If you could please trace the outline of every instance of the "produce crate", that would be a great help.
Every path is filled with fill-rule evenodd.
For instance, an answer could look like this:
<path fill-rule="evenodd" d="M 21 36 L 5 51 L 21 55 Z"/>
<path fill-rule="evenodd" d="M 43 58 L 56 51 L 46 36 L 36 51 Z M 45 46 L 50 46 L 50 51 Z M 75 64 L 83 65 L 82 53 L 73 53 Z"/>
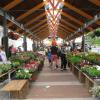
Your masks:
<path fill-rule="evenodd" d="M 84 76 L 83 72 L 79 71 L 79 80 L 81 83 L 85 83 L 85 74 Z"/>
<path fill-rule="evenodd" d="M 89 89 L 94 86 L 95 82 L 95 81 L 85 74 L 84 73 L 85 77 L 85 86 Z"/>
<path fill-rule="evenodd" d="M 38 66 L 38 71 L 41 71 L 43 68 L 44 64 L 44 60 L 41 60 Z"/>
<path fill-rule="evenodd" d="M 74 69 L 74 74 L 79 80 L 79 73 L 80 71 L 78 67 L 73 65 Z"/>
<path fill-rule="evenodd" d="M 13 80 L 11 81 L 0 90 L 8 92 L 10 93 L 10 98 L 19 99 L 24 99 L 26 96 L 28 92 L 29 88 L 29 84 L 27 80 Z"/>

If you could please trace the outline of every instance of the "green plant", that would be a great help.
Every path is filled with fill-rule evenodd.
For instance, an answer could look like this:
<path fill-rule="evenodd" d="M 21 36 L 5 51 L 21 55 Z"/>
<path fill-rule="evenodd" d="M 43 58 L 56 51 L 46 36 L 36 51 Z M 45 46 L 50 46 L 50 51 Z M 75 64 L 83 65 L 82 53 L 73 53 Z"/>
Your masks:
<path fill-rule="evenodd" d="M 11 63 L 13 67 L 16 67 L 21 65 L 20 61 L 12 61 Z"/>
<path fill-rule="evenodd" d="M 6 72 L 11 69 L 11 64 L 0 64 L 0 74 L 4 73 L 5 72 Z"/>
<path fill-rule="evenodd" d="M 19 69 L 16 73 L 16 78 L 19 79 L 29 79 L 30 78 L 32 74 L 29 73 L 29 70 L 23 69 Z"/>
<path fill-rule="evenodd" d="M 68 59 L 74 64 L 80 63 L 82 60 L 83 59 L 78 56 L 73 56 Z"/>
<path fill-rule="evenodd" d="M 85 55 L 84 58 L 89 60 L 90 61 L 96 62 L 100 62 L 99 57 L 100 59 L 100 54 L 94 53 L 89 53 Z"/>
<path fill-rule="evenodd" d="M 87 67 L 83 67 L 82 66 L 81 71 L 87 74 L 91 77 L 100 77 L 100 70 L 98 70 L 94 67 L 89 66 Z"/>

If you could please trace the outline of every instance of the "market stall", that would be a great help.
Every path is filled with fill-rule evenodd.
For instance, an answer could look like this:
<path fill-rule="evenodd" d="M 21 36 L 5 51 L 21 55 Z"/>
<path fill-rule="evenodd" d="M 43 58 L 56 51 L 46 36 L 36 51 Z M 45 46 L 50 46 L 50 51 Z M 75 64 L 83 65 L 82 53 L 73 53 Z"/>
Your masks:
<path fill-rule="evenodd" d="M 35 81 L 39 73 L 42 69 L 44 64 L 44 57 L 41 53 L 40 55 L 39 48 L 41 51 L 40 44 L 43 49 L 44 49 L 43 40 L 46 38 L 50 37 L 52 41 L 53 40 L 56 40 L 56 36 L 62 38 L 64 43 L 69 42 L 68 46 L 72 40 L 71 52 L 66 52 L 67 59 L 69 68 L 80 81 L 81 82 L 90 90 L 90 88 L 93 87 L 91 90 L 93 93 L 97 89 L 99 92 L 95 95 L 99 97 L 100 95 L 100 62 L 100 55 L 98 51 L 100 52 L 100 49 L 97 50 L 92 47 L 96 45 L 95 44 L 100 47 L 100 1 L 98 0 L 33 0 L 4 0 L 6 1 L 0 0 L 0 25 L 2 26 L 2 30 L 0 34 L 2 33 L 2 37 L 0 37 L 1 43 L 3 47 L 7 57 L 10 62 L 4 62 L 0 64 L 0 83 L 5 82 L 6 79 L 8 83 L 9 82 L 2 90 L 11 92 L 11 97 L 19 98 L 23 98 L 24 94 L 24 92 L 23 91 L 28 90 L 28 85 L 31 81 Z M 23 48 L 23 52 L 19 50 L 19 53 L 15 52 L 9 59 L 9 38 L 14 40 L 18 40 L 21 36 L 23 40 L 21 44 Z M 25 80 L 23 81 L 21 87 L 19 85 L 18 92 L 15 87 L 14 89 L 16 92 L 12 93 L 13 89 L 11 88 L 10 87 L 11 91 L 9 89 L 10 85 L 12 85 L 18 81 L 21 82 L 21 80 Z M 77 50 L 74 41 L 77 37 L 79 37 L 82 36 L 82 41 L 81 45 L 80 50 Z M 29 45 L 32 47 L 33 51 L 28 52 L 28 43 L 27 39 L 28 37 L 31 41 L 32 45 Z M 23 96 L 21 97 L 20 92 L 22 90 Z M 91 52 L 93 51 L 97 51 L 95 53 Z M 21 88 L 23 87 L 23 85 L 26 89 Z M 55 42 L 53 44 L 57 45 Z M 92 32 L 93 33 L 88 33 L 88 32 Z M 98 86 L 95 88 L 94 86 Z M 17 93 L 17 95 L 14 94 Z M 91 45 L 94 44 L 93 46 Z"/>

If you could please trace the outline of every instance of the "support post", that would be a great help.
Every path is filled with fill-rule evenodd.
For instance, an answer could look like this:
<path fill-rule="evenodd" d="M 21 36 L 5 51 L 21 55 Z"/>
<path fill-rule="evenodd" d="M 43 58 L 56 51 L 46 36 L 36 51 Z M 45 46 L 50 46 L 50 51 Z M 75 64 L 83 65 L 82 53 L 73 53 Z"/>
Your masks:
<path fill-rule="evenodd" d="M 35 53 L 35 41 L 33 40 L 32 48 Z"/>
<path fill-rule="evenodd" d="M 40 45 L 42 49 L 43 51 L 44 49 L 44 45 L 42 40 Z"/>
<path fill-rule="evenodd" d="M 72 43 L 73 47 L 72 50 L 74 50 L 76 48 L 75 41 L 74 39 L 73 41 L 73 45 Z"/>
<path fill-rule="evenodd" d="M 84 53 L 85 51 L 85 37 L 83 33 L 82 40 L 82 45 L 81 49 Z"/>
<path fill-rule="evenodd" d="M 27 50 L 27 43 L 26 36 L 24 36 L 23 39 L 23 46 L 25 53 Z"/>
<path fill-rule="evenodd" d="M 6 53 L 7 59 L 8 57 L 9 54 L 7 53 L 9 53 L 8 48 L 8 31 L 6 25 L 7 25 L 6 12 L 4 12 L 3 21 L 3 34 L 2 41 L 2 45 L 4 48 Z"/>

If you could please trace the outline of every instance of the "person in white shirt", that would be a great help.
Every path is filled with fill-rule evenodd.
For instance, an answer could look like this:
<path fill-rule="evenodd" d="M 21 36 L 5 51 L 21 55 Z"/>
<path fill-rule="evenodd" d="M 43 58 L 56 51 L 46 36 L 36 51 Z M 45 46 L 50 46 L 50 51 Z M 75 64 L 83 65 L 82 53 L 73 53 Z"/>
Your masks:
<path fill-rule="evenodd" d="M 7 60 L 6 54 L 3 47 L 0 47 L 0 62 L 6 62 Z"/>

